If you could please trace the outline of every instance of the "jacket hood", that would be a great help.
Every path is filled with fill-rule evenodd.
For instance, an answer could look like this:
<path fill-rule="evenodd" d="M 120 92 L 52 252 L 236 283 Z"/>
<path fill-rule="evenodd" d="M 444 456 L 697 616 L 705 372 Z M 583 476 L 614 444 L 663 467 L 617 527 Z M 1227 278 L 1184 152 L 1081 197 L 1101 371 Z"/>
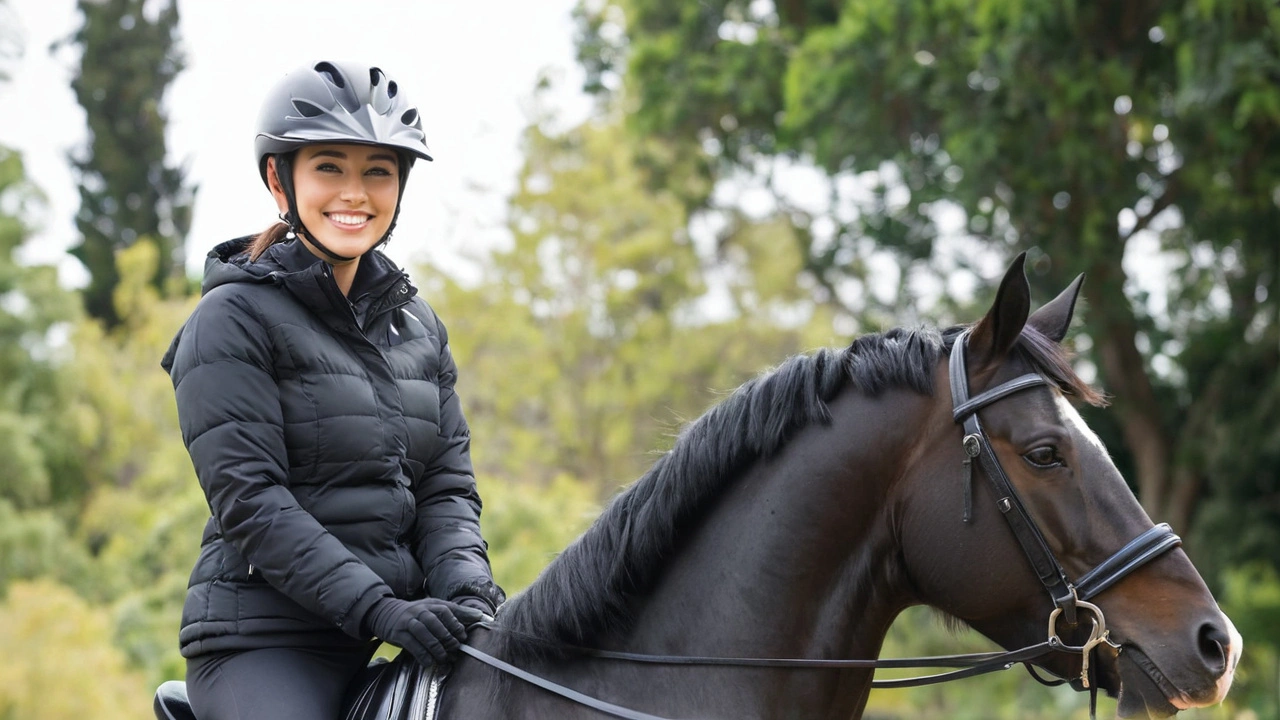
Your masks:
<path fill-rule="evenodd" d="M 298 241 L 279 242 L 271 246 L 255 261 L 250 261 L 247 250 L 255 237 L 245 236 L 218 244 L 207 254 L 201 294 L 205 294 L 222 285 L 236 283 L 277 283 L 277 273 L 304 272 L 313 268 L 323 261 L 311 253 Z"/>
<path fill-rule="evenodd" d="M 315 255 L 299 240 L 277 242 L 266 249 L 257 260 L 251 261 L 247 251 L 255 236 L 245 236 L 218 244 L 207 254 L 202 285 L 202 296 L 223 285 L 239 284 L 273 284 L 281 286 L 300 301 L 321 315 L 348 317 L 353 309 L 361 315 L 410 300 L 417 292 L 405 272 L 378 250 L 370 251 L 362 257 L 347 300 L 343 301 L 330 276 L 327 263 Z M 183 329 L 179 330 L 160 364 L 169 372 Z"/>
<path fill-rule="evenodd" d="M 269 279 L 269 272 L 263 272 L 248 261 L 247 251 L 254 236 L 245 236 L 217 244 L 207 255 L 204 267 L 204 275 L 201 289 L 202 295 L 221 285 L 238 282 L 261 282 Z"/>

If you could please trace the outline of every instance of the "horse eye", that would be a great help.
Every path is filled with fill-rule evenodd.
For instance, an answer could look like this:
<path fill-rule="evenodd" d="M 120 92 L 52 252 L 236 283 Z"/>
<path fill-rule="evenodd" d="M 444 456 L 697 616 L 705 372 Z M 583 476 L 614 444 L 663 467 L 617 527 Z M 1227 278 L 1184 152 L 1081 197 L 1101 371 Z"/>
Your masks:
<path fill-rule="evenodd" d="M 1028 463 L 1038 468 L 1045 469 L 1056 467 L 1063 465 L 1063 460 L 1059 454 L 1057 448 L 1053 446 L 1042 446 L 1034 449 L 1022 456 Z"/>

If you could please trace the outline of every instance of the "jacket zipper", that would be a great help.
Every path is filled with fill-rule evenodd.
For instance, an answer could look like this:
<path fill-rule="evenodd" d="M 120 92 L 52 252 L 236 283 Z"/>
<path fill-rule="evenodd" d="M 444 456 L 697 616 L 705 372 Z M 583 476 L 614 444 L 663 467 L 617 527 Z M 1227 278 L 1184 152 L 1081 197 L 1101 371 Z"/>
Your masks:
<path fill-rule="evenodd" d="M 411 554 L 411 544 L 404 531 L 406 515 L 416 515 L 416 499 L 411 499 L 409 503 L 414 509 L 406 509 L 403 502 L 401 506 L 401 517 L 395 538 L 395 551 L 399 570 L 397 596 L 406 597 L 409 591 L 407 584 L 408 571 L 401 552 L 402 547 L 407 548 Z M 365 342 L 372 345 L 384 362 L 389 364 L 381 347 L 369 339 L 357 319 L 352 304 L 337 286 L 330 268 L 325 268 L 322 273 L 329 281 L 326 285 L 327 290 L 341 299 L 351 325 Z M 396 289 L 403 299 L 381 308 L 366 317 L 366 324 L 390 311 L 407 304 L 410 300 L 406 277 L 402 274 L 396 285 Z"/>

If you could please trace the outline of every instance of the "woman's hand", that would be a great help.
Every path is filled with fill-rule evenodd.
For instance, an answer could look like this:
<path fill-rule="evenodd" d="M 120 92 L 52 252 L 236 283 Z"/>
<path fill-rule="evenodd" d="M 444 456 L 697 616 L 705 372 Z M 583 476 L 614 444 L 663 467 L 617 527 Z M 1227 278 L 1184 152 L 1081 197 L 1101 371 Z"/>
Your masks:
<path fill-rule="evenodd" d="M 383 641 L 407 650 L 420 662 L 426 665 L 447 663 L 467 637 L 466 626 L 482 620 L 485 614 L 477 609 L 434 598 L 407 601 L 392 597 L 384 597 L 372 606 L 364 620 L 365 628 Z"/>
<path fill-rule="evenodd" d="M 469 628 L 476 622 L 492 621 L 495 613 L 495 609 L 490 602 L 481 597 L 473 595 L 462 595 L 453 597 L 453 602 L 462 607 L 477 610 L 483 615 L 478 621 L 470 621 L 462 619 L 465 625 Z"/>

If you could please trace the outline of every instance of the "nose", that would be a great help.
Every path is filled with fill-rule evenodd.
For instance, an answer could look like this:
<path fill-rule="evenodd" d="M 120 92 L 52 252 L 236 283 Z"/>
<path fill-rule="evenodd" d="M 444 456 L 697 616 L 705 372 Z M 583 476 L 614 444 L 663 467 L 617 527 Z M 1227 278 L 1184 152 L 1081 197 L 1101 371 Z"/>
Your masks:
<path fill-rule="evenodd" d="M 340 196 L 343 200 L 353 204 L 362 202 L 367 196 L 363 178 L 357 176 L 344 184 Z"/>
<path fill-rule="evenodd" d="M 1211 705 L 1221 701 L 1226 695 L 1232 684 L 1235 671 L 1242 653 L 1243 640 L 1230 619 L 1219 611 L 1216 616 L 1206 619 L 1198 628 L 1196 638 L 1197 655 L 1209 683 L 1198 692 L 1190 692 L 1187 699 L 1195 706 Z"/>
<path fill-rule="evenodd" d="M 1210 621 L 1201 625 L 1198 634 L 1198 651 L 1206 669 L 1215 677 L 1221 676 L 1228 669 L 1229 655 L 1229 648 L 1231 644 L 1231 638 L 1222 621 Z"/>

